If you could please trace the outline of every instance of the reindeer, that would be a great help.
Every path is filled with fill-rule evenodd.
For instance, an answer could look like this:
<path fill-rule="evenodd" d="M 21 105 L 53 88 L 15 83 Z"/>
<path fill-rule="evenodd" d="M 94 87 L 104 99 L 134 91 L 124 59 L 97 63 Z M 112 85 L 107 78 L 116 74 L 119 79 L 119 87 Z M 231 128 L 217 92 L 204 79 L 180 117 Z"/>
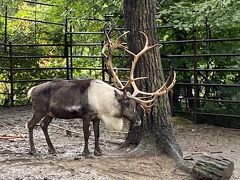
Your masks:
<path fill-rule="evenodd" d="M 108 67 L 114 79 L 116 88 L 100 80 L 92 79 L 70 80 L 56 80 L 44 83 L 33 87 L 28 91 L 28 95 L 32 100 L 33 117 L 27 124 L 29 132 L 30 154 L 36 154 L 36 151 L 33 138 L 33 130 L 37 123 L 39 122 L 45 136 L 49 153 L 55 154 L 56 151 L 50 139 L 48 132 L 48 127 L 53 118 L 71 119 L 76 118 L 81 118 L 83 121 L 83 128 L 85 144 L 82 154 L 84 156 L 90 155 L 88 147 L 89 131 L 90 122 L 93 122 L 93 127 L 95 139 L 95 144 L 94 153 L 97 157 L 103 154 L 99 146 L 99 124 L 101 119 L 108 130 L 121 130 L 123 125 L 123 119 L 126 119 L 135 126 L 139 126 L 141 123 L 141 119 L 136 110 L 136 106 L 139 105 L 147 112 L 153 105 L 157 97 L 167 93 L 174 85 L 176 76 L 175 72 L 171 71 L 168 79 L 164 85 L 159 89 L 152 93 L 143 92 L 138 89 L 135 83 L 136 80 L 142 79 L 146 77 L 134 78 L 134 73 L 135 67 L 141 55 L 148 50 L 156 46 L 157 45 L 149 46 L 147 36 L 142 32 L 146 39 L 146 44 L 142 51 L 137 54 L 135 54 L 127 49 L 121 42 L 121 38 L 129 32 L 126 32 L 117 38 L 114 43 L 111 42 L 107 33 L 106 34 L 106 42 L 102 50 L 102 55 L 107 59 Z M 122 49 L 134 57 L 128 80 L 125 84 L 120 81 L 112 65 L 113 53 L 115 49 Z M 125 89 L 131 85 L 134 90 L 132 94 Z M 137 95 L 143 95 L 148 98 L 143 100 L 143 99 Z M 108 48 L 108 55 L 104 54 Z"/>

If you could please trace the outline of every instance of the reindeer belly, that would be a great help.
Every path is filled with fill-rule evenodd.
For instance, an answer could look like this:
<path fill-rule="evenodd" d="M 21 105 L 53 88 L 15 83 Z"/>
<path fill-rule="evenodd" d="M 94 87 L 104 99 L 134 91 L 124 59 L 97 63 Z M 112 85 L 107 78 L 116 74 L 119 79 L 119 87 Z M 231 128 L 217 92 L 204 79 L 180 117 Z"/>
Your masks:
<path fill-rule="evenodd" d="M 67 119 L 78 118 L 82 118 L 84 114 L 85 110 L 84 111 L 84 107 L 78 106 L 74 106 L 74 105 L 72 106 L 67 106 L 63 108 L 64 107 L 51 107 L 50 109 L 51 115 L 52 113 L 55 118 Z"/>

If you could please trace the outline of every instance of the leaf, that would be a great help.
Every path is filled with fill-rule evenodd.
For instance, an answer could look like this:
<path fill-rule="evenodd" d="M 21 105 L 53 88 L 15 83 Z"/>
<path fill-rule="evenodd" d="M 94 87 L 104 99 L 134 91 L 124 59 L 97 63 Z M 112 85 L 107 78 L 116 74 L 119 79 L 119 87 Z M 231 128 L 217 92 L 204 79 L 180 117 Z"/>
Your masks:
<path fill-rule="evenodd" d="M 173 20 L 173 23 L 179 23 L 179 20 Z"/>

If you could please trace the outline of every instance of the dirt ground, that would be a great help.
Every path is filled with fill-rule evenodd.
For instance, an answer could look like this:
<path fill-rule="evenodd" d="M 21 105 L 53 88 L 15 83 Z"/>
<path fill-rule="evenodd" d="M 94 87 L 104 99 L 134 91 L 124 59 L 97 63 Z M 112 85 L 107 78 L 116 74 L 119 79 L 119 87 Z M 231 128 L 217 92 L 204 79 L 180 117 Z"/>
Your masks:
<path fill-rule="evenodd" d="M 64 179 L 73 180 L 77 179 L 90 180 L 101 180 L 120 179 L 124 180 L 147 179 L 180 180 L 185 178 L 186 174 L 176 169 L 174 162 L 165 155 L 158 156 L 152 155 L 138 157 L 130 156 L 125 152 L 124 153 L 117 150 L 119 144 L 124 140 L 127 131 L 127 127 L 121 132 L 108 132 L 101 126 L 101 131 L 100 144 L 104 155 L 100 157 L 92 155 L 86 159 L 80 155 L 83 149 L 82 123 L 81 120 L 54 120 L 52 124 L 49 128 L 50 136 L 58 154 L 55 156 L 47 154 L 47 147 L 43 133 L 38 126 L 34 132 L 34 138 L 39 155 L 35 157 L 28 154 L 29 147 L 27 129 L 25 129 L 25 125 L 31 117 L 31 107 L 20 107 L 10 109 L 4 108 L 0 109 L 0 180 L 15 179 L 32 180 L 41 179 L 47 180 Z M 235 167 L 231 180 L 235 180 L 240 179 L 240 130 L 223 128 L 207 125 L 195 125 L 185 120 L 178 118 L 173 118 L 174 130 L 177 139 L 183 151 L 185 159 L 195 159 L 204 153 L 209 153 L 223 156 L 233 161 Z M 67 136 L 65 130 L 58 127 L 66 128 L 78 133 L 72 133 L 72 136 Z M 90 151 L 93 152 L 94 139 L 92 134 L 90 141 Z"/>

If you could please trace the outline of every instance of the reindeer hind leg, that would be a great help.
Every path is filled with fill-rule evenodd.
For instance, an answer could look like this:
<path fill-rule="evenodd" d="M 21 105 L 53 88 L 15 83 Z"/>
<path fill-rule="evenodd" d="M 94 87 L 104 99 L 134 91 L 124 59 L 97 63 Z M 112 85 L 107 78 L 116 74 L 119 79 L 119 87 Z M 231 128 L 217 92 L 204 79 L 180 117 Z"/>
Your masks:
<path fill-rule="evenodd" d="M 33 138 L 33 130 L 38 122 L 44 117 L 44 114 L 34 112 L 32 119 L 28 122 L 27 127 L 28 125 L 29 138 L 30 150 L 30 154 L 35 155 L 36 153 L 36 151 Z"/>
<path fill-rule="evenodd" d="M 49 136 L 48 129 L 48 127 L 51 122 L 53 118 L 47 115 L 47 116 L 44 117 L 40 124 L 42 129 L 45 136 L 46 141 L 48 146 L 48 152 L 51 154 L 56 154 L 56 151 L 53 145 Z"/>

